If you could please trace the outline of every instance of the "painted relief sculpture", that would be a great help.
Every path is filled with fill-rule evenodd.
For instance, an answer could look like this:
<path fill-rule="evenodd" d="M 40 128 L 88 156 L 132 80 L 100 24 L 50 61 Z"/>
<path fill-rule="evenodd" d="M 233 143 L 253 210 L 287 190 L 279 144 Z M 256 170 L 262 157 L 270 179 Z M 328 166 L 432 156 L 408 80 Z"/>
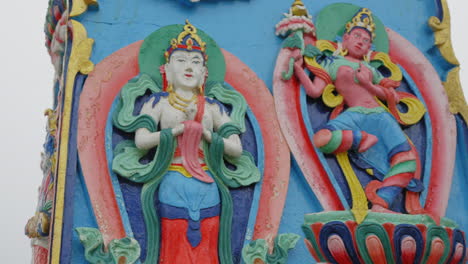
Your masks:
<path fill-rule="evenodd" d="M 98 64 L 85 85 L 81 98 L 80 123 L 78 130 L 78 143 L 83 173 L 99 229 L 78 225 L 76 229 L 84 249 L 84 257 L 93 264 L 105 260 L 152 263 L 239 263 L 243 246 L 254 239 L 259 250 L 276 249 L 276 259 L 287 261 L 287 251 L 296 244 L 298 236 L 282 234 L 280 239 L 274 241 L 281 215 L 276 207 L 264 207 L 259 200 L 272 200 L 272 192 L 276 191 L 274 199 L 284 202 L 285 189 L 260 188 L 261 172 L 256 164 L 264 171 L 272 171 L 264 178 L 274 182 L 288 176 L 288 167 L 279 168 L 272 156 L 277 151 L 287 149 L 280 137 L 279 130 L 266 136 L 263 131 L 274 124 L 274 113 L 263 107 L 274 103 L 263 84 L 252 79 L 253 73 L 232 55 L 220 49 L 212 39 L 187 21 L 185 26 L 178 25 L 166 26 L 154 32 L 144 40 L 131 45 Z M 253 105 L 252 90 L 264 94 L 264 105 Z M 262 139 L 271 143 L 272 151 L 267 155 L 260 143 Z M 275 223 L 267 228 L 253 226 L 266 219 Z M 96 116 L 95 104 L 110 110 Z M 95 144 L 105 147 L 105 154 L 89 147 Z M 288 151 L 281 151 L 274 158 L 286 159 Z M 257 123 L 257 116 L 268 115 L 272 117 Z M 110 168 L 104 168 L 99 161 L 106 158 Z M 94 136 L 102 130 L 106 135 Z M 123 64 L 122 57 L 129 61 Z M 107 80 L 110 72 L 112 81 Z M 109 244 L 109 252 L 104 250 Z"/>
<path fill-rule="evenodd" d="M 36 212 L 28 221 L 25 227 L 25 234 L 30 238 L 33 249 L 33 261 L 36 263 L 41 263 L 47 260 L 49 253 L 49 244 L 51 240 L 52 217 L 52 213 L 55 191 L 57 152 L 58 121 L 59 117 L 57 112 L 60 107 L 56 99 L 54 102 L 54 109 L 47 109 L 44 114 L 47 118 L 46 132 L 47 133 L 44 145 L 44 149 L 41 155 L 41 168 L 43 175 L 42 183 L 39 189 L 39 195 Z M 67 36 L 69 24 L 67 11 L 64 4 L 60 1 L 50 5 L 47 13 L 45 26 L 46 40 L 46 46 L 55 70 L 54 82 L 54 97 L 60 97 L 60 87 L 63 87 L 62 70 L 62 62 L 65 55 L 64 48 L 65 50 L 64 40 Z"/>
<path fill-rule="evenodd" d="M 99 263 L 174 264 L 199 263 L 242 264 L 356 263 L 462 263 L 467 256 L 465 232 L 468 228 L 466 189 L 468 185 L 468 127 L 466 121 L 468 111 L 457 77 L 459 66 L 450 45 L 450 23 L 446 1 L 391 0 L 387 1 L 350 0 L 331 4 L 326 0 L 296 0 L 276 27 L 272 27 L 286 7 L 284 1 L 133 0 L 109 1 L 83 0 L 50 0 L 46 26 L 47 47 L 55 70 L 54 105 L 46 112 L 48 123 L 42 163 L 44 178 L 37 208 L 25 229 L 33 244 L 33 264 Z"/>
<path fill-rule="evenodd" d="M 419 197 L 424 188 L 423 173 L 419 151 L 427 152 L 424 144 L 415 145 L 403 129 L 412 125 L 427 126 L 423 119 L 427 110 L 420 98 L 429 99 L 416 90 L 426 88 L 412 84 L 408 75 L 403 82 L 405 63 L 397 67 L 391 54 L 397 53 L 395 34 L 386 30 L 369 9 L 347 4 L 334 4 L 323 9 L 317 17 L 316 28 L 302 2 L 296 1 L 285 19 L 277 25 L 277 34 L 287 37 L 278 58 L 274 84 L 278 115 L 284 116 L 298 114 L 284 108 L 295 109 L 294 104 L 299 104 L 303 120 L 283 120 L 286 124 L 283 128 L 291 148 L 297 159 L 302 163 L 304 149 L 296 149 L 297 141 L 313 143 L 310 154 L 302 165 L 302 170 L 325 209 L 336 211 L 306 215 L 303 229 L 306 235 L 309 249 L 316 260 L 343 263 L 378 263 L 384 258 L 388 263 L 407 261 L 424 263 L 443 259 L 458 262 L 463 259 L 466 246 L 464 235 L 451 220 L 446 219 L 430 206 L 430 201 L 422 208 Z M 296 126 L 306 127 L 309 135 L 289 131 Z M 282 96 L 296 96 L 293 101 L 285 101 Z M 323 187 L 328 188 L 329 194 L 323 194 Z M 348 207 L 352 208 L 348 211 L 338 211 Z M 341 171 L 332 170 L 336 165 Z M 304 88 L 299 94 L 300 85 Z M 432 168 L 438 170 L 437 165 Z"/>
<path fill-rule="evenodd" d="M 243 153 L 238 133 L 244 130 L 245 101 L 237 93 L 224 91 L 222 86 L 210 87 L 210 94 L 233 105 L 232 120 L 227 110 L 218 100 L 205 96 L 205 80 L 208 78 L 206 44 L 199 36 L 195 27 L 187 22 L 182 32 L 170 41 L 170 45 L 164 55 L 167 62 L 161 68 L 163 79 L 163 88 L 161 92 L 154 91 L 141 108 L 140 115 L 151 118 L 154 123 L 142 125 L 136 130 L 135 139 L 136 148 L 119 146 L 123 151 L 114 157 L 113 169 L 116 173 L 133 181 L 143 183 L 142 202 L 147 230 L 161 235 L 159 251 L 159 263 L 187 263 L 195 260 L 199 263 L 218 263 L 218 257 L 224 262 L 231 258 L 230 247 L 230 236 L 232 212 L 232 200 L 227 187 L 247 186 L 260 180 L 260 175 L 249 154 Z M 115 120 L 116 125 L 126 130 L 125 118 L 132 117 L 132 112 L 125 112 L 127 95 L 123 94 L 122 108 Z M 158 240 L 149 239 L 147 260 L 152 263 L 158 259 Z M 154 160 L 144 166 L 138 163 L 150 148 L 158 147 Z M 224 155 L 238 170 L 231 170 L 223 166 L 222 161 Z M 159 204 L 157 209 L 153 209 L 153 198 L 157 188 Z M 128 94 L 131 102 L 139 94 Z M 145 204 L 147 197 L 151 204 Z M 212 60 L 218 59 L 214 55 Z M 161 220 L 158 224 L 157 217 Z"/>
<path fill-rule="evenodd" d="M 327 106 L 335 108 L 325 126 L 313 135 L 314 145 L 326 154 L 336 154 L 341 167 L 349 166 L 348 158 L 344 156 L 349 151 L 355 163 L 376 179 L 367 184 L 365 197 L 359 192 L 360 186 L 351 186 L 355 214 L 358 222 L 362 221 L 367 211 L 367 201 L 358 201 L 366 198 L 373 204 L 372 210 L 379 212 L 391 212 L 389 209 L 403 189 L 412 192 L 406 197 L 417 201 L 408 201 L 405 207 L 406 211 L 412 214 L 424 213 L 418 201 L 417 193 L 422 192 L 422 184 L 420 180 L 420 166 L 417 152 L 400 127 L 397 120 L 405 126 L 419 121 L 425 111 L 421 103 L 413 96 L 393 90 L 400 85 L 401 73 L 396 66 L 389 61 L 388 55 L 384 53 L 372 52 L 371 47 L 376 36 L 376 27 L 370 10 L 361 8 L 347 25 L 341 42 L 335 43 L 324 40 L 317 45 L 325 50 L 311 46 L 305 55 L 306 66 L 315 76 L 312 82 L 302 68 L 304 61 L 299 49 L 294 64 L 294 71 L 309 97 L 316 98 L 322 96 Z M 384 77 L 370 62 L 386 63 L 380 59 L 386 59 L 390 65 L 383 65 L 396 71 L 390 73 L 398 80 Z M 400 100 L 404 101 L 407 97 L 413 103 L 408 105 L 407 116 L 414 116 L 413 120 L 402 120 L 396 106 Z M 394 110 L 390 114 L 380 100 L 385 101 L 390 109 Z M 348 182 L 353 182 L 355 175 L 346 175 Z M 345 174 L 353 174 L 345 170 Z M 334 89 L 338 95 L 333 95 Z"/>

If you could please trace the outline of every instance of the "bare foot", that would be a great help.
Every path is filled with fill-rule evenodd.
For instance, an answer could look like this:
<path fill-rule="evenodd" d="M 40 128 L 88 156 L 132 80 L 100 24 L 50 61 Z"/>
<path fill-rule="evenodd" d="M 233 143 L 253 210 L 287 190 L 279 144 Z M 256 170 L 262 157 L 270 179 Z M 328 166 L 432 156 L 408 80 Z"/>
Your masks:
<path fill-rule="evenodd" d="M 314 145 L 318 148 L 325 146 L 331 140 L 332 136 L 332 134 L 330 130 L 326 129 L 322 129 L 320 130 L 314 134 L 313 139 Z"/>
<path fill-rule="evenodd" d="M 367 150 L 378 142 L 378 138 L 375 136 L 366 132 L 362 131 L 362 139 L 359 145 L 358 151 L 361 153 L 367 151 Z"/>

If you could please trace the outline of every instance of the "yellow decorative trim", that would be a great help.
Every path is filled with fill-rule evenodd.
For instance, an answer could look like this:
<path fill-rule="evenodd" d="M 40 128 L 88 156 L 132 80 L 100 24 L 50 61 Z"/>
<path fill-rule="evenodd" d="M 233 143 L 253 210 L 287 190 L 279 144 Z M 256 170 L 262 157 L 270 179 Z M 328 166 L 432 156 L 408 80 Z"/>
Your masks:
<path fill-rule="evenodd" d="M 407 97 L 401 99 L 400 102 L 406 104 L 408 111 L 405 113 L 398 111 L 400 119 L 406 124 L 409 125 L 415 124 L 420 121 L 426 112 L 426 109 L 419 99 Z"/>
<path fill-rule="evenodd" d="M 56 111 L 51 109 L 46 109 L 44 113 L 44 115 L 48 117 L 47 126 L 47 132 L 53 136 L 56 136 L 57 126 L 57 122 L 58 120 Z"/>
<path fill-rule="evenodd" d="M 75 17 L 80 15 L 87 11 L 89 5 L 97 6 L 98 4 L 97 0 L 73 0 L 72 9 L 70 13 L 71 18 L 72 17 Z"/>
<path fill-rule="evenodd" d="M 401 81 L 403 76 L 402 75 L 401 69 L 394 63 L 392 61 L 388 54 L 381 52 L 377 52 L 373 57 L 372 61 L 376 60 L 381 61 L 385 67 L 389 69 L 392 75 L 388 78 L 394 81 Z"/>
<path fill-rule="evenodd" d="M 446 61 L 458 67 L 459 62 L 455 55 L 452 44 L 451 37 L 451 24 L 450 19 L 451 19 L 449 10 L 448 5 L 446 0 L 441 0 L 443 15 L 442 21 L 438 18 L 434 16 L 431 17 L 428 22 L 430 27 L 432 28 L 434 32 L 435 44 L 439 49 L 442 55 Z"/>
<path fill-rule="evenodd" d="M 370 32 L 372 36 L 372 39 L 375 39 L 375 35 L 376 26 L 373 19 L 372 12 L 367 8 L 361 8 L 357 14 L 353 17 L 351 21 L 346 24 L 346 33 L 347 33 L 351 32 L 354 28 L 358 27 L 363 28 Z"/>
<path fill-rule="evenodd" d="M 324 50 L 328 50 L 332 52 L 335 52 L 336 50 L 335 46 L 329 41 L 327 40 L 317 40 L 316 42 L 316 46 L 319 50 L 323 52 Z"/>
<path fill-rule="evenodd" d="M 186 177 L 189 178 L 193 177 L 192 176 L 182 165 L 171 164 L 168 169 L 168 170 L 173 171 L 179 172 L 180 173 Z M 209 168 L 205 165 L 201 168 L 205 171 L 209 170 L 207 169 Z"/>
<path fill-rule="evenodd" d="M 322 95 L 322 99 L 325 104 L 329 107 L 331 108 L 335 108 L 336 107 L 342 103 L 344 99 L 342 95 L 338 94 L 335 95 L 335 86 L 332 84 L 328 84 L 325 88 Z"/>
<path fill-rule="evenodd" d="M 72 107 L 75 78 L 78 73 L 87 74 L 91 72 L 94 68 L 94 64 L 89 60 L 94 40 L 87 37 L 87 32 L 82 24 L 74 20 L 70 20 L 72 26 L 73 38 L 72 47 L 68 65 L 62 111 L 61 121 L 59 125 L 60 134 L 59 141 L 57 170 L 55 183 L 55 200 L 53 214 L 53 235 L 51 248 L 50 252 L 49 263 L 59 263 L 62 240 L 62 232 L 64 205 L 67 163 L 68 159 L 68 152 L 69 136 L 71 121 Z"/>
<path fill-rule="evenodd" d="M 318 68 L 322 68 L 317 62 L 315 58 L 313 58 L 305 56 L 304 59 L 304 60 L 307 64 L 312 66 L 313 67 Z"/>
<path fill-rule="evenodd" d="M 352 207 L 351 211 L 353 214 L 357 223 L 359 224 L 363 222 L 366 217 L 368 213 L 368 203 L 367 198 L 359 180 L 356 175 L 350 163 L 349 157 L 347 152 L 341 152 L 336 155 L 337 160 L 344 174 L 350 190 L 352 199 Z"/>
<path fill-rule="evenodd" d="M 398 115 L 403 124 L 408 125 L 412 125 L 418 123 L 422 118 L 426 112 L 426 109 L 422 103 L 422 102 L 417 99 L 418 98 L 405 97 L 400 100 L 400 104 L 401 103 L 405 104 L 407 108 L 407 112 L 400 112 L 398 109 Z M 380 100 L 376 97 L 375 97 L 380 106 L 384 107 L 389 113 L 390 111 L 386 105 Z"/>
<path fill-rule="evenodd" d="M 448 73 L 446 82 L 442 82 L 447 93 L 449 101 L 449 106 L 451 113 L 456 114 L 461 114 L 466 123 L 468 120 L 468 107 L 462 90 L 459 75 L 460 67 L 456 67 Z"/>
<path fill-rule="evenodd" d="M 445 60 L 453 65 L 457 66 L 448 73 L 446 80 L 443 84 L 448 96 L 451 114 L 460 114 L 467 123 L 468 121 L 468 106 L 464 96 L 459 78 L 460 64 L 453 49 L 451 38 L 451 24 L 450 20 L 451 18 L 449 8 L 446 0 L 441 0 L 443 15 L 442 21 L 436 17 L 431 17 L 428 22 L 434 32 L 435 44 L 439 49 L 441 54 Z"/>

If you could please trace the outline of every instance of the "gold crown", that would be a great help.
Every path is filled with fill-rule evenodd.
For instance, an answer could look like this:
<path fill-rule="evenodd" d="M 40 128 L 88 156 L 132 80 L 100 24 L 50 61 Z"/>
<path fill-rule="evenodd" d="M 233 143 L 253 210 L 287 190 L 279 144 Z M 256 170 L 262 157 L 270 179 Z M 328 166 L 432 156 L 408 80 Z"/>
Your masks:
<path fill-rule="evenodd" d="M 346 24 L 346 33 L 348 33 L 352 31 L 356 27 L 365 29 L 366 30 L 371 34 L 372 39 L 376 38 L 375 37 L 375 29 L 376 27 L 372 16 L 372 12 L 367 8 L 361 8 L 352 19 L 351 21 Z"/>
<path fill-rule="evenodd" d="M 185 22 L 186 24 L 184 27 L 183 31 L 179 34 L 177 38 L 171 39 L 170 46 L 165 53 L 166 60 L 168 61 L 170 56 L 175 50 L 198 51 L 202 53 L 206 61 L 206 53 L 205 55 L 206 47 L 206 43 L 202 41 L 200 37 L 197 34 L 197 28 L 190 23 L 187 18 Z"/>

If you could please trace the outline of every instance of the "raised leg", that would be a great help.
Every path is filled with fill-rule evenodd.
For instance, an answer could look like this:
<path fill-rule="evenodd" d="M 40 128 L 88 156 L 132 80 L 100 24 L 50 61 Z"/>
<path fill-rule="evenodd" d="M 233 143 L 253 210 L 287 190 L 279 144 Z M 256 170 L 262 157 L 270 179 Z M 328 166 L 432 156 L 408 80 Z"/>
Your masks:
<path fill-rule="evenodd" d="M 323 152 L 329 154 L 330 152 L 334 154 L 344 152 L 350 150 L 356 150 L 359 152 L 363 152 L 367 150 L 375 144 L 376 144 L 378 140 L 376 136 L 370 134 L 363 131 L 345 130 L 336 130 L 322 129 L 314 134 L 313 141 L 315 146 L 319 148 Z"/>

